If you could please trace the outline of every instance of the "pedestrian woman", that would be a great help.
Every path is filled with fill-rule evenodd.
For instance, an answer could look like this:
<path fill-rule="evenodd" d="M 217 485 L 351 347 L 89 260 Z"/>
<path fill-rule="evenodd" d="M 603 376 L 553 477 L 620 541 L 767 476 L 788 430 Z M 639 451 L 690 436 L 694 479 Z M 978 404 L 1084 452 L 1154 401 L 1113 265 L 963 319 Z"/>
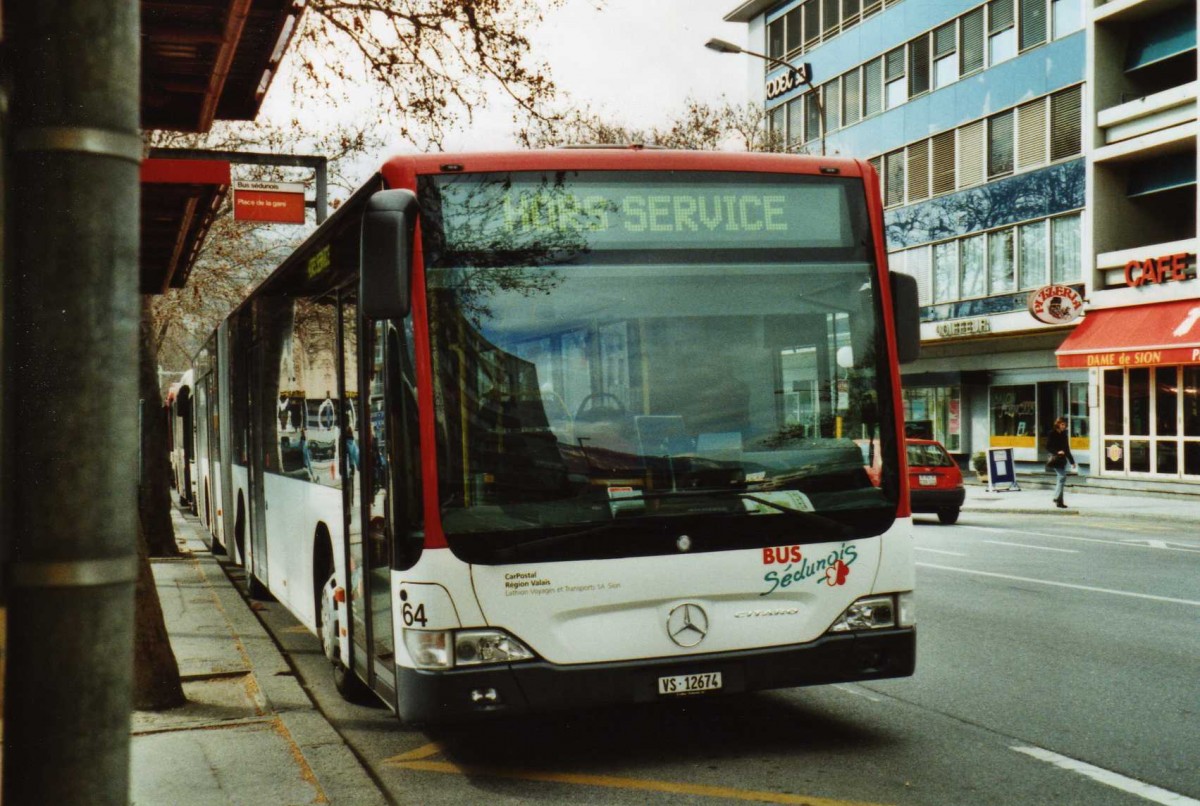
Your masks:
<path fill-rule="evenodd" d="M 1055 421 L 1051 431 L 1046 440 L 1046 446 L 1049 456 L 1047 467 L 1053 469 L 1057 476 L 1054 502 L 1058 508 L 1066 508 L 1063 498 L 1068 465 L 1074 467 L 1076 463 L 1070 448 L 1066 420 L 1060 417 Z"/>

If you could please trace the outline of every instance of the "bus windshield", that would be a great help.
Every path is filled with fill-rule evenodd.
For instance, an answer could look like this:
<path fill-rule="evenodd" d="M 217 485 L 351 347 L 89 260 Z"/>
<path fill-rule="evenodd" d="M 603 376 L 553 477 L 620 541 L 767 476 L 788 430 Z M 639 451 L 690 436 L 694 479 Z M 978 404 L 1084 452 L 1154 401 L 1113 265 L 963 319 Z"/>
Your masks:
<path fill-rule="evenodd" d="M 872 485 L 854 439 L 880 440 L 893 418 L 890 377 L 881 329 L 876 274 L 862 180 L 785 174 L 560 172 L 452 175 L 423 178 L 420 191 L 437 437 L 438 493 L 442 527 L 452 551 L 471 562 L 571 559 L 717 550 L 867 537 L 885 532 L 896 516 L 897 484 Z M 895 441 L 885 435 L 880 446 L 886 467 L 895 464 Z"/>

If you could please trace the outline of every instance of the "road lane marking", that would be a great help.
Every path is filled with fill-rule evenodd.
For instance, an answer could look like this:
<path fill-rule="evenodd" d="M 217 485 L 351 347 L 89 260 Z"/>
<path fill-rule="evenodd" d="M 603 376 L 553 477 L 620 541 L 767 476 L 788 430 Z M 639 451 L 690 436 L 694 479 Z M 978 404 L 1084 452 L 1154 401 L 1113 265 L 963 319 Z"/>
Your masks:
<path fill-rule="evenodd" d="M 1127 539 L 1114 540 L 1075 536 L 1056 533 L 1046 533 L 1006 528 L 985 527 L 960 524 L 962 528 L 1005 534 L 1011 534 L 1017 532 L 1022 535 L 1039 536 L 1057 539 L 1070 540 L 1136 548 L 1148 548 L 1189 553 L 1200 553 L 1200 548 L 1192 548 L 1168 545 L 1162 548 L 1149 546 L 1144 543 L 1132 542 Z"/>
<path fill-rule="evenodd" d="M 438 754 L 443 750 L 439 743 L 433 742 L 416 748 L 386 759 L 381 763 L 388 764 L 396 764 L 410 761 L 423 760 Z"/>
<path fill-rule="evenodd" d="M 1078 550 L 1064 549 L 1026 544 L 1014 543 L 1002 541 L 990 540 L 985 540 L 981 542 L 998 545 L 1024 548 L 1065 553 L 1079 553 Z"/>
<path fill-rule="evenodd" d="M 1171 603 L 1200 607 L 1200 601 L 1190 600 L 1124 591 L 1108 589 L 1062 582 L 1051 581 L 969 569 L 917 562 L 916 566 L 980 576 L 1079 590 Z"/>
<path fill-rule="evenodd" d="M 1013 746 L 1012 750 L 1052 764 L 1063 769 L 1083 775 L 1099 782 L 1152 802 L 1172 806 L 1200 806 L 1200 802 L 1187 796 L 1169 791 L 1156 786 L 1123 776 L 1123 775 L 1036 747 L 1026 746 Z"/>
<path fill-rule="evenodd" d="M 468 775 L 478 775 L 550 783 L 558 783 L 628 790 L 654 792 L 798 806 L 878 806 L 865 802 L 834 799 L 797 794 L 747 790 L 726 787 L 599 775 L 509 769 L 457 764 L 449 761 L 418 760 L 397 762 L 390 760 L 389 766 L 418 771 Z"/>
<path fill-rule="evenodd" d="M 918 546 L 914 546 L 914 549 L 918 551 L 923 551 L 948 555 L 952 556 L 965 557 L 969 555 L 957 552 Z"/>

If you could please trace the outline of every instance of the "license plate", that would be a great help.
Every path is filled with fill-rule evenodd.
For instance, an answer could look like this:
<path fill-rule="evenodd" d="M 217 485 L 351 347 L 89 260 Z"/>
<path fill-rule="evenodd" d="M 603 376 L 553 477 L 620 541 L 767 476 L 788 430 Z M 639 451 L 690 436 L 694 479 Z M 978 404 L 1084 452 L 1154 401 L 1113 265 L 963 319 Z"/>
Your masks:
<path fill-rule="evenodd" d="M 684 695 L 722 689 L 722 677 L 720 672 L 689 675 L 667 676 L 658 678 L 658 690 L 661 695 Z"/>
<path fill-rule="evenodd" d="M 918 476 L 920 486 L 936 486 L 938 480 L 936 475 L 930 474 L 922 474 Z"/>

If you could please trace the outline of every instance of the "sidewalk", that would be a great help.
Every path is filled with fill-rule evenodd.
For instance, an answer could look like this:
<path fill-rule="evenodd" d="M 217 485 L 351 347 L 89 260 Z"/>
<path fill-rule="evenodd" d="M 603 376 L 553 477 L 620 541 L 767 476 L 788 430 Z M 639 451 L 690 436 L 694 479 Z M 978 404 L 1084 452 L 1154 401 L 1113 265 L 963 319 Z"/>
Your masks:
<path fill-rule="evenodd" d="M 985 486 L 968 479 L 966 483 L 966 499 L 962 508 L 964 512 L 984 511 L 1046 515 L 1087 516 L 1100 516 L 1126 518 L 1139 518 L 1158 521 L 1200 523 L 1200 496 L 1146 496 L 1131 492 L 1120 494 L 1108 492 L 1083 492 L 1069 480 L 1063 497 L 1068 508 L 1059 510 L 1052 502 L 1052 485 L 1033 482 L 1036 486 L 1018 476 L 1019 491 L 991 492 Z"/>
<path fill-rule="evenodd" d="M 182 708 L 161 712 L 133 712 L 131 803 L 146 806 L 153 804 L 382 804 L 388 802 L 363 767 L 306 694 L 265 629 L 199 537 L 199 524 L 174 510 L 174 525 L 184 557 L 151 561 L 171 643 L 180 668 L 188 703 Z"/>

